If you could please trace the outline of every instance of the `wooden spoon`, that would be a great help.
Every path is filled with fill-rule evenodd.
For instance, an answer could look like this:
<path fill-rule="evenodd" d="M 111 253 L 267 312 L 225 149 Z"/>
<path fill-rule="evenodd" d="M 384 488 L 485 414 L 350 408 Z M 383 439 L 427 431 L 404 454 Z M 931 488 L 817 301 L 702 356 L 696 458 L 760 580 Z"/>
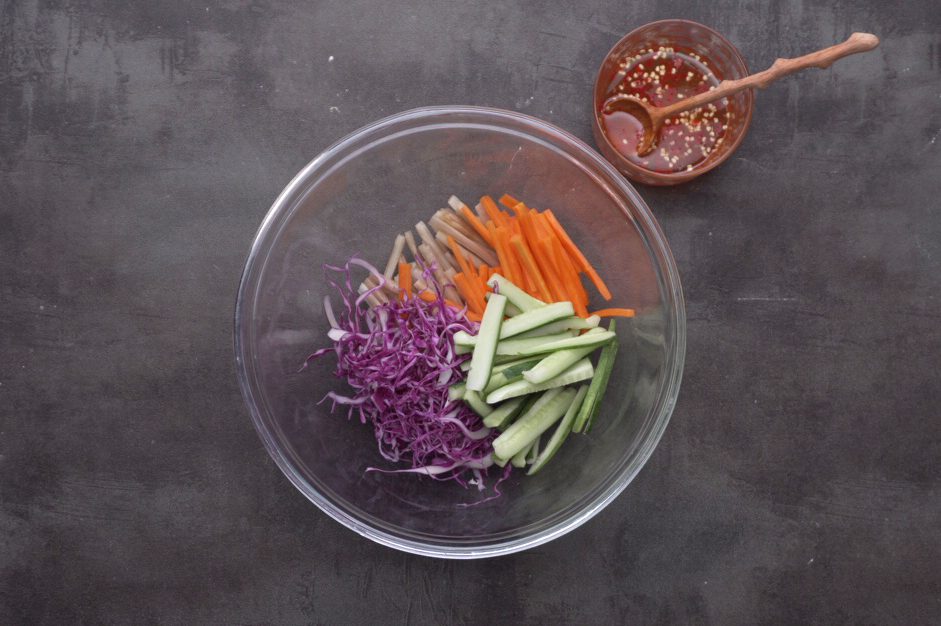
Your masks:
<path fill-rule="evenodd" d="M 826 68 L 840 58 L 874 49 L 879 45 L 879 39 L 873 34 L 856 32 L 852 34 L 845 42 L 793 59 L 778 58 L 769 69 L 735 80 L 724 80 L 714 89 L 663 107 L 657 107 L 630 95 L 620 94 L 607 98 L 602 107 L 602 113 L 622 111 L 631 115 L 643 123 L 644 135 L 637 148 L 638 155 L 644 156 L 653 150 L 658 136 L 665 120 L 679 113 L 693 109 L 753 87 L 764 88 L 780 78 L 810 67 Z"/>

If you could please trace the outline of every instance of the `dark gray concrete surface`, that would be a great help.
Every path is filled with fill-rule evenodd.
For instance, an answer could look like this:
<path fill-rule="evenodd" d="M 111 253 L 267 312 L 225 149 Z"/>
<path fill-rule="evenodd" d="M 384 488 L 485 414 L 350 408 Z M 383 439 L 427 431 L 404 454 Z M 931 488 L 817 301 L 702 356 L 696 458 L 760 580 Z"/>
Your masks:
<path fill-rule="evenodd" d="M 1 0 L 0 5 L 0 623 L 462 624 L 797 623 L 941 623 L 941 329 L 941 13 L 936 2 L 706 2 L 384 2 L 100 0 Z M 295 172 L 333 140 L 377 117 L 420 105 L 458 103 L 499 106 L 539 116 L 590 140 L 590 86 L 603 54 L 626 30 L 663 17 L 688 17 L 727 33 L 755 69 L 869 29 L 884 39 L 878 51 L 792 78 L 759 94 L 751 132 L 734 158 L 716 172 L 678 189 L 641 189 L 672 242 L 688 297 L 689 343 L 683 390 L 670 427 L 648 465 L 625 493 L 588 525 L 555 542 L 520 555 L 481 562 L 445 562 L 412 557 L 372 544 L 328 519 L 294 489 L 268 458 L 243 407 L 234 375 L 230 320 L 243 257 L 266 207 Z"/>

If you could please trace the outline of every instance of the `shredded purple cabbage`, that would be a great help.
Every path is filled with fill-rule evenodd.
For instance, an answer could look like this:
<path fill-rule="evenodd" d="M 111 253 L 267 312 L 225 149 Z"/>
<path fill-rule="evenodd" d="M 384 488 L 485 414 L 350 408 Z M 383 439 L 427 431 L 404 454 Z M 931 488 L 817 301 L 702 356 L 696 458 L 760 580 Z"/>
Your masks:
<path fill-rule="evenodd" d="M 417 297 L 395 299 L 370 309 L 365 298 L 384 287 L 386 280 L 377 269 L 361 259 L 353 258 L 343 267 L 325 266 L 326 279 L 338 292 L 343 306 L 336 311 L 325 298 L 325 311 L 332 328 L 329 334 L 334 346 L 315 351 L 307 361 L 332 351 L 337 357 L 336 376 L 345 379 L 354 392 L 349 397 L 331 392 L 323 399 L 347 407 L 348 417 L 358 415 L 362 423 L 372 422 L 381 455 L 390 462 L 408 462 L 411 468 L 390 470 L 370 468 L 366 471 L 419 473 L 439 480 L 454 479 L 464 485 L 471 484 L 484 489 L 484 475 L 492 463 L 492 442 L 498 433 L 484 426 L 481 419 L 462 402 L 448 400 L 448 387 L 465 379 L 459 365 L 470 355 L 455 355 L 453 336 L 458 330 L 476 334 L 477 324 L 466 319 L 463 313 L 444 303 L 442 289 L 428 267 L 422 273 L 423 280 L 436 292 L 435 301 L 428 302 Z M 358 294 L 352 279 L 353 265 L 366 269 L 379 280 L 380 285 Z"/>

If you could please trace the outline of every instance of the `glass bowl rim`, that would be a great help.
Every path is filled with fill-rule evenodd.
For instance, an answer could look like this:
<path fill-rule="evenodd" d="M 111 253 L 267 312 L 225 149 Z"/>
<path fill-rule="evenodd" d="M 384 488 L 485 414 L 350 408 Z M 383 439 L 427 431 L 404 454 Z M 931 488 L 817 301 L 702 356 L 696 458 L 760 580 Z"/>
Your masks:
<path fill-rule="evenodd" d="M 334 142 L 300 170 L 278 195 L 263 219 L 254 237 L 241 274 L 234 315 L 234 346 L 237 376 L 242 397 L 264 446 L 278 467 L 298 490 L 327 515 L 349 529 L 379 544 L 409 553 L 438 558 L 471 559 L 506 555 L 538 546 L 568 533 L 591 519 L 617 497 L 636 476 L 648 460 L 663 434 L 676 404 L 684 365 L 686 341 L 685 305 L 678 270 L 664 234 L 649 208 L 631 184 L 607 161 L 581 140 L 552 124 L 531 116 L 497 108 L 459 105 L 414 108 L 376 120 Z M 633 218 L 649 243 L 664 280 L 673 326 L 674 348 L 666 380 L 653 407 L 656 412 L 652 427 L 640 444 L 640 450 L 635 460 L 606 478 L 594 499 L 572 514 L 534 533 L 491 543 L 447 545 L 406 538 L 371 526 L 326 498 L 303 478 L 279 446 L 275 436 L 266 425 L 246 362 L 248 344 L 243 341 L 242 332 L 251 311 L 245 310 L 250 298 L 253 305 L 258 284 L 249 284 L 258 263 L 264 261 L 267 240 L 279 217 L 293 206 L 290 201 L 301 188 L 315 182 L 332 168 L 326 167 L 333 159 L 371 133 L 405 122 L 424 120 L 430 122 L 454 114 L 477 117 L 498 127 L 504 122 L 516 122 L 529 131 L 539 131 L 576 153 L 581 164 L 593 166 L 605 174 L 620 196 L 636 210 L 629 213 L 622 209 L 627 219 Z M 462 119 L 456 126 L 470 123 Z M 435 125 L 448 125 L 446 120 Z"/>

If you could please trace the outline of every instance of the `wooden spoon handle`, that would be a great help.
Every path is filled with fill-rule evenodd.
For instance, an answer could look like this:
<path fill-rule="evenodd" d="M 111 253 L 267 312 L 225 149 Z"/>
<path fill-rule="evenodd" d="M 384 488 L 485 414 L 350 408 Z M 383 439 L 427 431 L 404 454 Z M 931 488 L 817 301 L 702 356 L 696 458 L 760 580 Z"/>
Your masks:
<path fill-rule="evenodd" d="M 735 80 L 724 80 L 714 89 L 685 100 L 681 100 L 660 110 L 664 118 L 695 108 L 752 87 L 764 88 L 780 78 L 810 67 L 827 68 L 835 61 L 850 55 L 871 50 L 878 46 L 880 40 L 875 35 L 867 33 L 853 33 L 847 40 L 839 44 L 794 59 L 778 58 L 769 69 Z"/>

